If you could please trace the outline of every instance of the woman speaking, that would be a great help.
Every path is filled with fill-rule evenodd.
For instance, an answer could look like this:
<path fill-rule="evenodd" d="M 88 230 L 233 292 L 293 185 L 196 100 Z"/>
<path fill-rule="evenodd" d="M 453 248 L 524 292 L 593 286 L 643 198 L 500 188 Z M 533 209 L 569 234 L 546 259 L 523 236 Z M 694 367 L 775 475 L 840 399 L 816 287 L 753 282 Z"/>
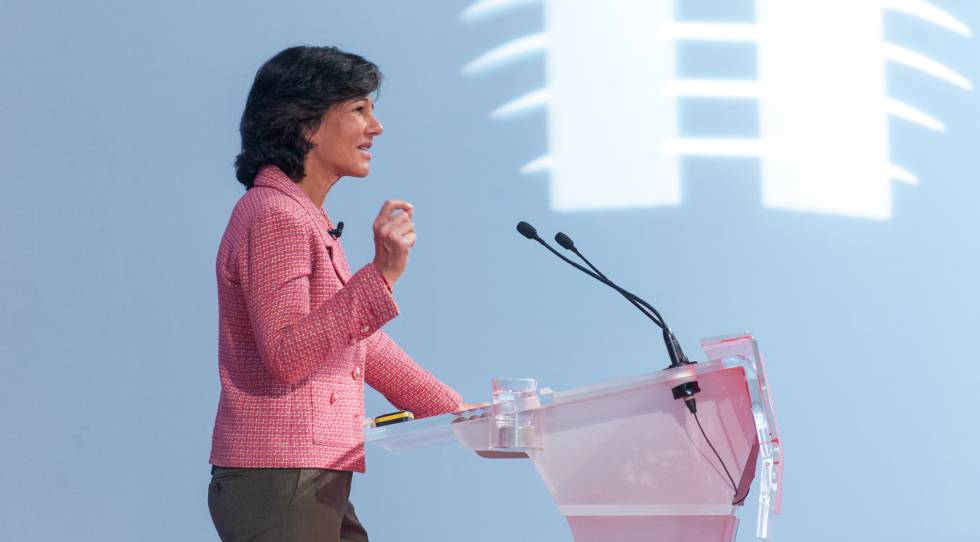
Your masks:
<path fill-rule="evenodd" d="M 387 200 L 373 224 L 375 252 L 373 261 L 352 274 L 332 222 L 322 208 L 328 192 L 341 177 L 365 177 L 369 174 L 372 142 L 384 130 L 373 112 L 373 96 L 382 78 L 377 66 L 359 56 L 330 47 L 292 47 L 277 54 L 258 70 L 240 122 L 241 152 L 235 161 L 236 177 L 248 189 L 235 206 L 219 247 L 216 264 L 219 312 L 219 371 L 221 390 L 213 434 L 208 505 L 217 532 L 223 541 L 367 541 L 367 536 L 348 500 L 353 471 L 364 472 L 364 382 L 381 392 L 393 405 L 421 417 L 467 409 L 459 394 L 414 362 L 380 328 L 398 314 L 391 290 L 404 270 L 416 239 L 411 203 Z"/>

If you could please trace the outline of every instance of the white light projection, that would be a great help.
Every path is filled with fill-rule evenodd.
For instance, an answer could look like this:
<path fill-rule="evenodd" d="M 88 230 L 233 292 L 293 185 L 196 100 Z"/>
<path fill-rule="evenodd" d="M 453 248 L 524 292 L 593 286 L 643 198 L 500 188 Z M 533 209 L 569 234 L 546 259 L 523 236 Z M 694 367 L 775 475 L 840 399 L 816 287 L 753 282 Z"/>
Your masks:
<path fill-rule="evenodd" d="M 965 37 L 972 36 L 970 29 L 948 13 L 923 0 L 755 0 L 756 21 L 752 24 L 676 22 L 674 0 L 581 2 L 564 0 L 479 0 L 464 11 L 462 20 L 474 22 L 522 5 L 544 6 L 545 32 L 516 39 L 482 55 L 463 67 L 464 76 L 480 76 L 531 55 L 546 55 L 547 87 L 529 92 L 495 109 L 490 116 L 496 120 L 539 109 L 547 109 L 549 153 L 522 166 L 521 173 L 548 172 L 552 209 L 569 211 L 679 205 L 682 199 L 679 156 L 754 157 L 761 161 L 763 205 L 770 208 L 884 219 L 891 217 L 891 182 L 918 183 L 917 177 L 891 161 L 889 149 L 889 115 L 943 133 L 944 123 L 916 107 L 888 97 L 885 80 L 886 62 L 898 63 L 970 92 L 973 84 L 951 68 L 916 51 L 885 42 L 883 21 L 886 10 L 897 11 Z M 688 96 L 759 102 L 759 138 L 681 138 L 677 132 L 677 100 Z M 687 40 L 755 44 L 758 80 L 686 80 L 676 77 L 675 43 Z"/>

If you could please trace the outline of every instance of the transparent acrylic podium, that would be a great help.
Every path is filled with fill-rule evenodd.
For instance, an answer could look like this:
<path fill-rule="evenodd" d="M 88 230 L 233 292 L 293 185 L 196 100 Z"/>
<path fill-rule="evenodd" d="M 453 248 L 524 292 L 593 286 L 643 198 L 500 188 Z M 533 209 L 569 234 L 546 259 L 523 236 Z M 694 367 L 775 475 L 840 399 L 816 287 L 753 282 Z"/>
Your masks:
<path fill-rule="evenodd" d="M 488 410 L 441 416 L 365 430 L 365 441 L 398 453 L 452 441 L 487 458 L 530 458 L 578 542 L 646 541 L 697 542 L 733 542 L 739 520 L 734 513 L 758 478 L 759 507 L 756 537 L 770 539 L 769 514 L 781 512 L 782 451 L 762 359 L 753 336 L 741 334 L 701 340 L 708 361 L 560 392 L 546 390 L 518 409 L 533 429 L 524 442 L 534 447 L 492 448 L 492 433 L 499 430 Z M 736 492 L 683 401 L 673 399 L 671 388 L 696 379 L 702 391 L 696 395 L 698 415 L 706 433 L 738 486 Z"/>

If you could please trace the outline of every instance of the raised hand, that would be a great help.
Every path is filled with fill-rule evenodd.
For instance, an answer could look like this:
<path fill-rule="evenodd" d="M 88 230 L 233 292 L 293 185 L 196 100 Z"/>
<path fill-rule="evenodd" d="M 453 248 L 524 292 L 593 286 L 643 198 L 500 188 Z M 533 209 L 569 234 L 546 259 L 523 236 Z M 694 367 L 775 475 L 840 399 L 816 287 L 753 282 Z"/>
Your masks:
<path fill-rule="evenodd" d="M 413 212 L 413 205 L 407 202 L 398 200 L 388 200 L 384 204 L 373 225 L 375 246 L 375 254 L 374 263 L 388 282 L 392 287 L 406 268 L 410 249 L 414 246 L 416 239 L 415 226 L 412 220 Z"/>

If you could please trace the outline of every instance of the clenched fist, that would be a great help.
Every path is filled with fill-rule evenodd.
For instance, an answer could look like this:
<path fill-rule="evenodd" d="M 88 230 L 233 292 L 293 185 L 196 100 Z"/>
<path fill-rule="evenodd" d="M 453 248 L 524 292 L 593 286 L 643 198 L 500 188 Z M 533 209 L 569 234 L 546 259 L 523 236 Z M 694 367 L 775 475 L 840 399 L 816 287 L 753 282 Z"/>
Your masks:
<path fill-rule="evenodd" d="M 412 220 L 413 206 L 407 202 L 396 200 L 387 200 L 383 206 L 373 225 L 376 254 L 373 261 L 390 285 L 394 284 L 404 271 L 407 264 L 409 252 L 416 242 L 415 226 Z"/>

